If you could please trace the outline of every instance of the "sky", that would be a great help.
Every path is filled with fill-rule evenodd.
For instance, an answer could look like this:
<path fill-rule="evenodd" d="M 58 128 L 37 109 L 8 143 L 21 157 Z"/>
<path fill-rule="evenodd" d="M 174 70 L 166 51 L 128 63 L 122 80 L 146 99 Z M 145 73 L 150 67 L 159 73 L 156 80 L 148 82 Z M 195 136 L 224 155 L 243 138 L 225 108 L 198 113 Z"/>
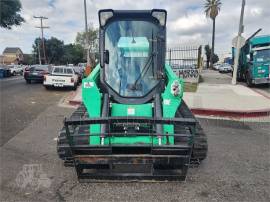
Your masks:
<path fill-rule="evenodd" d="M 14 27 L 10 30 L 0 28 L 0 55 L 6 47 L 20 47 L 24 53 L 32 53 L 32 45 L 35 38 L 40 36 L 40 29 L 34 28 L 40 25 L 40 21 L 32 16 L 45 16 L 50 19 L 44 21 L 44 25 L 51 27 L 45 30 L 45 38 L 56 37 L 62 40 L 66 43 L 75 43 L 76 33 L 84 30 L 84 19 L 83 0 L 21 0 L 22 6 L 21 14 L 26 21 L 22 26 Z M 189 45 L 202 45 L 211 44 L 212 24 L 212 20 L 205 17 L 204 10 L 204 0 L 106 0 L 87 0 L 88 19 L 88 23 L 93 25 L 94 27 L 98 27 L 98 10 L 107 8 L 118 9 L 144 9 L 161 8 L 166 9 L 168 13 L 167 24 L 167 47 L 173 47 Z M 231 49 L 232 38 L 237 35 L 240 14 L 241 0 L 222 0 L 222 4 L 220 12 L 216 20 L 216 53 L 220 54 L 230 53 Z M 244 21 L 245 27 L 244 37 L 248 37 L 258 29 L 262 28 L 260 35 L 266 34 L 270 34 L 270 0 L 246 0 L 245 15 Z"/>

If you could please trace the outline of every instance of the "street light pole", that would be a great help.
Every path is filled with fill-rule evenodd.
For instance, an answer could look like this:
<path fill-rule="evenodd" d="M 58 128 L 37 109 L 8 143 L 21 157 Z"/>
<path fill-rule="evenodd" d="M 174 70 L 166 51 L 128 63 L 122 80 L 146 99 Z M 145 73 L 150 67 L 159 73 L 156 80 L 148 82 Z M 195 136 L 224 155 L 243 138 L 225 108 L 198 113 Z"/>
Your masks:
<path fill-rule="evenodd" d="M 85 29 L 86 39 L 86 43 L 87 59 L 87 67 L 90 67 L 91 63 L 90 65 L 90 58 L 89 47 L 89 43 L 88 28 L 87 15 L 87 11 L 86 0 L 84 0 L 84 5 L 85 21 Z"/>
<path fill-rule="evenodd" d="M 244 29 L 243 22 L 244 14 L 245 0 L 242 0 L 242 4 L 240 17 L 239 28 L 237 39 L 236 48 L 236 54 L 234 60 L 234 68 L 232 82 L 233 85 L 236 85 L 237 75 L 239 59 L 240 54 L 241 38 L 242 37 L 241 34 L 243 33 Z"/>

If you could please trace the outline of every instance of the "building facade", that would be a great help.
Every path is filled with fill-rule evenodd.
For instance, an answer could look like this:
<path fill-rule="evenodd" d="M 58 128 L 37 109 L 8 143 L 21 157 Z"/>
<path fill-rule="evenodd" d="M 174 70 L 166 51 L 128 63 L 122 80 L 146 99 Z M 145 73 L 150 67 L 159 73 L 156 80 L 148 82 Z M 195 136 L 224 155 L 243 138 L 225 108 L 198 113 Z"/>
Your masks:
<path fill-rule="evenodd" d="M 21 49 L 17 47 L 7 47 L 3 52 L 1 60 L 2 60 L 2 63 L 7 65 L 12 64 L 21 64 L 23 62 L 24 58 L 23 53 Z"/>

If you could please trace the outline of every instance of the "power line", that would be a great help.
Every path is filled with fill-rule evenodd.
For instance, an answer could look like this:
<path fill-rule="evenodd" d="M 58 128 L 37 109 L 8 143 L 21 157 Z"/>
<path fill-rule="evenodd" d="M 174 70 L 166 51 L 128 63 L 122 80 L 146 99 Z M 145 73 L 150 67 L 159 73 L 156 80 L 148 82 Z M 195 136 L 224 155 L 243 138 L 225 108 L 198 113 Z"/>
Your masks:
<path fill-rule="evenodd" d="M 40 19 L 40 26 L 36 26 L 36 28 L 40 28 L 41 30 L 42 43 L 43 55 L 44 63 L 47 64 L 46 53 L 45 47 L 44 34 L 44 29 L 46 29 L 51 28 L 47 26 L 43 26 L 43 20 L 47 20 L 49 18 L 42 16 L 32 16 L 35 18 Z M 40 65 L 41 63 L 40 52 L 39 54 L 39 59 Z"/>

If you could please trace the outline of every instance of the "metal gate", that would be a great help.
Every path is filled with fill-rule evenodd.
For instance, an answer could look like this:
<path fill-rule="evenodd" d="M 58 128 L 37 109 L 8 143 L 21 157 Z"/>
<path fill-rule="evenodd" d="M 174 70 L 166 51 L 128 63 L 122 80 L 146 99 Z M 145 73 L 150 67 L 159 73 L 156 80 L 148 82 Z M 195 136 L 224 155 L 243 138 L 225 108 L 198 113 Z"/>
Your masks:
<path fill-rule="evenodd" d="M 185 79 L 194 78 L 196 78 L 195 79 L 199 77 L 199 73 L 198 68 L 199 70 L 202 66 L 202 46 L 182 46 L 184 47 L 173 48 L 169 48 L 166 53 L 166 61 L 172 68 L 175 73 L 180 77 Z"/>

